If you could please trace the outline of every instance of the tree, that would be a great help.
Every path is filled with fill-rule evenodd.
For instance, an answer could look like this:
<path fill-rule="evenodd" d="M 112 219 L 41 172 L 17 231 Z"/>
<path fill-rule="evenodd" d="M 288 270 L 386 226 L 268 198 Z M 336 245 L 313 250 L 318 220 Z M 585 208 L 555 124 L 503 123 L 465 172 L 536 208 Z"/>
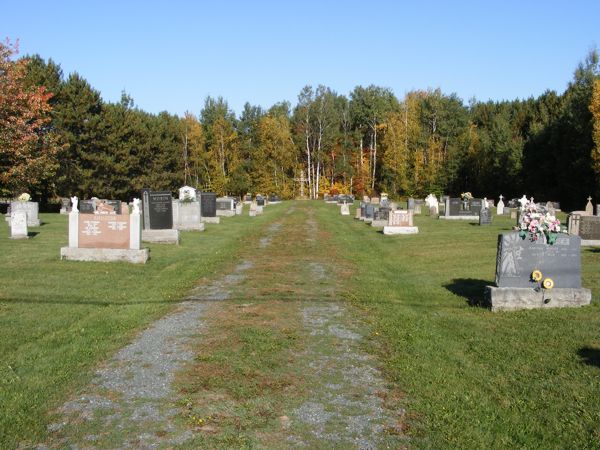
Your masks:
<path fill-rule="evenodd" d="M 13 195 L 22 190 L 39 193 L 46 197 L 49 195 L 47 183 L 55 174 L 58 166 L 56 158 L 59 148 L 56 136 L 49 127 L 51 108 L 49 101 L 53 95 L 44 88 L 26 83 L 27 67 L 27 59 L 15 61 L 10 59 L 19 49 L 8 41 L 0 44 L 0 192 L 4 195 Z"/>
<path fill-rule="evenodd" d="M 589 108 L 593 119 L 593 136 L 594 146 L 591 153 L 592 167 L 595 172 L 598 185 L 600 185 L 600 79 L 596 79 L 594 82 L 592 96 Z M 596 193 L 600 195 L 600 192 Z"/>

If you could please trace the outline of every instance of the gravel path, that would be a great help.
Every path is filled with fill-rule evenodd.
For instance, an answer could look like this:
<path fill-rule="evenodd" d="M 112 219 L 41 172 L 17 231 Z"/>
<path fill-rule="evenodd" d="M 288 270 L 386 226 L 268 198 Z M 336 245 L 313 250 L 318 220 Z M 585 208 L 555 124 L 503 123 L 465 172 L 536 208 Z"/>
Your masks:
<path fill-rule="evenodd" d="M 178 309 L 155 322 L 130 344 L 121 350 L 98 371 L 85 393 L 66 403 L 59 409 L 61 420 L 48 426 L 54 438 L 47 444 L 52 446 L 68 444 L 72 448 L 143 448 L 148 449 L 181 444 L 192 437 L 192 431 L 178 429 L 173 421 L 180 411 L 176 406 L 178 399 L 172 389 L 172 383 L 176 372 L 195 355 L 188 350 L 188 343 L 203 329 L 202 315 L 207 306 L 207 301 L 224 300 L 230 297 L 230 289 L 244 280 L 244 272 L 253 266 L 250 261 L 244 261 L 237 266 L 233 272 L 218 279 L 209 285 L 200 286 L 193 290 L 187 300 L 181 303 Z M 50 448 L 43 443 L 38 449 Z"/>

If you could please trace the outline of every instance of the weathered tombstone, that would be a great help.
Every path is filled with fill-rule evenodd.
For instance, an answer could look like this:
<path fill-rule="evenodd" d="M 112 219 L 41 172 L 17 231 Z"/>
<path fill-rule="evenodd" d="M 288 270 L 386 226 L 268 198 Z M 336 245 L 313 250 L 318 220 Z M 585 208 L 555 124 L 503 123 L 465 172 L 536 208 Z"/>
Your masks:
<path fill-rule="evenodd" d="M 27 218 L 27 214 L 25 210 L 11 211 L 11 217 L 10 226 L 11 232 L 10 239 L 27 239 L 28 237 Z"/>
<path fill-rule="evenodd" d="M 384 227 L 383 232 L 385 235 L 404 234 L 415 234 L 419 232 L 418 227 L 413 226 L 413 210 L 396 210 L 389 212 L 388 220 L 388 224 Z"/>
<path fill-rule="evenodd" d="M 281 197 L 277 195 L 271 195 L 270 197 L 269 195 L 268 202 L 271 203 L 276 204 L 281 203 Z"/>
<path fill-rule="evenodd" d="M 412 210 L 416 209 L 415 208 L 415 202 L 414 198 L 408 198 L 407 203 L 407 209 Z"/>
<path fill-rule="evenodd" d="M 36 227 L 41 225 L 39 217 L 39 206 L 38 202 L 26 201 L 22 201 L 11 201 L 10 208 L 11 214 L 16 211 L 22 210 L 26 213 L 28 227 Z"/>
<path fill-rule="evenodd" d="M 216 199 L 216 215 L 219 216 L 231 217 L 236 215 L 235 204 L 235 199 L 228 197 L 220 197 Z"/>
<path fill-rule="evenodd" d="M 554 206 L 553 202 L 547 201 L 545 207 L 546 211 L 552 215 L 555 215 L 556 212 Z"/>
<path fill-rule="evenodd" d="M 364 221 L 366 216 L 366 207 L 367 203 L 365 202 L 361 202 L 360 205 L 360 220 Z"/>
<path fill-rule="evenodd" d="M 178 230 L 193 231 L 203 231 L 205 227 L 201 220 L 201 216 L 200 203 L 196 200 L 192 200 L 192 197 L 188 197 L 184 200 L 172 200 L 173 222 L 173 227 Z"/>
<path fill-rule="evenodd" d="M 200 198 L 200 202 L 201 222 L 206 223 L 212 223 L 216 224 L 220 223 L 220 217 L 217 216 L 217 205 L 216 203 L 217 197 L 216 193 L 212 192 L 202 192 L 199 194 Z"/>
<path fill-rule="evenodd" d="M 569 234 L 580 237 L 582 246 L 600 246 L 600 217 L 596 216 L 588 216 L 583 214 L 571 213 L 568 219 L 568 226 Z"/>
<path fill-rule="evenodd" d="M 499 234 L 498 241 L 496 272 L 496 287 L 487 286 L 485 292 L 486 301 L 491 307 L 492 311 L 577 306 L 588 305 L 591 300 L 591 291 L 581 287 L 580 237 L 560 234 L 553 245 L 545 243 L 543 239 L 533 240 L 527 237 L 523 239 L 518 232 Z M 533 281 L 536 272 L 539 272 L 539 280 Z M 547 279 L 552 280 L 545 289 Z"/>
<path fill-rule="evenodd" d="M 173 228 L 173 200 L 171 192 L 165 191 L 154 192 L 149 189 L 141 189 L 143 220 L 142 241 L 147 242 L 160 243 L 179 244 L 179 230 Z"/>
<path fill-rule="evenodd" d="M 380 202 L 380 198 L 376 197 L 372 197 L 371 199 L 371 203 L 375 205 L 378 205 Z"/>
<path fill-rule="evenodd" d="M 244 197 L 243 203 L 244 202 L 246 204 L 251 204 L 252 202 L 252 195 L 249 193 L 247 193 Z"/>
<path fill-rule="evenodd" d="M 414 214 L 417 215 L 421 215 L 422 211 L 421 204 L 414 203 Z"/>
<path fill-rule="evenodd" d="M 591 202 L 592 198 L 590 197 L 588 197 L 588 201 L 586 205 L 585 211 L 586 215 L 591 216 L 593 216 L 593 206 Z"/>
<path fill-rule="evenodd" d="M 258 195 L 257 194 L 256 199 L 257 206 L 265 206 L 265 199 L 262 195 Z"/>
<path fill-rule="evenodd" d="M 341 215 L 350 215 L 350 209 L 348 204 L 345 203 L 341 205 L 341 207 L 340 211 Z"/>
<path fill-rule="evenodd" d="M 479 225 L 490 225 L 492 222 L 492 216 L 491 211 L 489 208 L 485 208 L 480 210 L 479 217 Z"/>
<path fill-rule="evenodd" d="M 500 195 L 496 210 L 497 215 L 503 215 L 504 213 L 504 206 L 503 197 L 504 196 Z"/>
<path fill-rule="evenodd" d="M 141 221 L 139 205 L 140 199 L 134 199 L 134 205 L 132 213 L 128 214 L 128 209 L 122 208 L 121 214 L 111 213 L 103 214 L 97 211 L 92 214 L 81 214 L 77 207 L 77 197 L 72 197 L 73 207 L 69 217 L 69 247 L 61 247 L 61 259 L 85 261 L 123 261 L 135 263 L 145 263 L 149 257 L 148 249 L 141 248 Z"/>
<path fill-rule="evenodd" d="M 361 219 L 361 210 L 360 206 L 358 207 L 357 207 L 355 211 L 355 215 L 354 219 L 359 220 Z"/>
<path fill-rule="evenodd" d="M 245 202 L 238 202 L 237 204 L 236 202 L 235 211 L 236 215 L 240 215 L 243 214 L 243 206 Z"/>
<path fill-rule="evenodd" d="M 61 203 L 60 214 L 67 214 L 70 212 L 71 208 L 71 203 L 69 198 L 62 198 L 60 199 Z"/>
<path fill-rule="evenodd" d="M 85 214 L 94 214 L 96 209 L 96 202 L 95 198 L 90 200 L 80 200 L 79 203 L 79 209 L 80 213 Z"/>
<path fill-rule="evenodd" d="M 510 215 L 511 219 L 516 219 L 518 222 L 518 210 L 516 209 L 511 209 L 510 211 Z"/>
<path fill-rule="evenodd" d="M 256 202 L 254 201 L 252 201 L 250 205 L 249 212 L 249 216 L 251 217 L 255 217 L 257 214 L 257 210 L 258 206 Z"/>

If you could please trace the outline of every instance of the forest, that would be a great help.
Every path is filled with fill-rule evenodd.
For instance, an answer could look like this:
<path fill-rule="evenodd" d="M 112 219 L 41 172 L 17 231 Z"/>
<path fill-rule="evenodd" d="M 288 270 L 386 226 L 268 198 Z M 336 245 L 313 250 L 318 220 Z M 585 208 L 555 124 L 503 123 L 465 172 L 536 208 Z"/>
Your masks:
<path fill-rule="evenodd" d="M 357 86 L 346 96 L 324 85 L 302 87 L 294 105 L 286 100 L 266 108 L 246 103 L 238 117 L 223 98 L 207 97 L 197 113 L 188 112 L 182 117 L 165 112 L 153 114 L 141 110 L 125 91 L 117 103 L 109 103 L 79 73 L 64 74 L 59 64 L 36 55 L 19 57 L 16 46 L 8 42 L 0 44 L 0 196 L 9 197 L 26 191 L 44 205 L 70 195 L 131 200 L 143 188 L 175 191 L 184 184 L 221 194 L 240 195 L 247 193 L 277 194 L 289 199 L 299 195 L 299 181 L 303 176 L 311 199 L 327 193 L 369 194 L 387 192 L 392 198 L 423 197 L 429 193 L 455 195 L 465 191 L 487 198 L 533 196 L 538 200 L 560 201 L 563 209 L 582 208 L 589 194 L 600 201 L 600 69 L 598 52 L 594 49 L 579 63 L 563 94 L 548 90 L 538 97 L 505 101 L 467 101 L 439 89 L 413 90 L 398 98 L 390 88 L 375 86 Z"/>

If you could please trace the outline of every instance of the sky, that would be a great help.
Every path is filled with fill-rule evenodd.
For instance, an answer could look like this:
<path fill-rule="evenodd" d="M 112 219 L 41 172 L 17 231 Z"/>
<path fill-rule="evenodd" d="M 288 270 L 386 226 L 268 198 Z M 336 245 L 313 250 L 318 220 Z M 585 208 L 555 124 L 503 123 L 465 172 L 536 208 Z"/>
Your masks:
<path fill-rule="evenodd" d="M 222 96 L 239 116 L 246 102 L 266 108 L 285 100 L 294 105 L 303 86 L 323 84 L 346 96 L 358 85 L 375 85 L 390 88 L 400 99 L 411 90 L 439 89 L 446 94 L 456 93 L 466 104 L 470 99 L 499 101 L 535 97 L 548 90 L 564 92 L 577 66 L 593 48 L 600 47 L 600 0 L 406 1 L 255 0 L 218 2 L 169 0 L 33 1 L 4 1 L 0 11 L 0 38 L 19 39 L 20 55 L 36 54 L 60 64 L 65 76 L 77 71 L 109 102 L 118 101 L 125 90 L 139 108 L 152 113 L 164 111 L 180 115 L 187 111 L 199 115 L 207 96 Z"/>

